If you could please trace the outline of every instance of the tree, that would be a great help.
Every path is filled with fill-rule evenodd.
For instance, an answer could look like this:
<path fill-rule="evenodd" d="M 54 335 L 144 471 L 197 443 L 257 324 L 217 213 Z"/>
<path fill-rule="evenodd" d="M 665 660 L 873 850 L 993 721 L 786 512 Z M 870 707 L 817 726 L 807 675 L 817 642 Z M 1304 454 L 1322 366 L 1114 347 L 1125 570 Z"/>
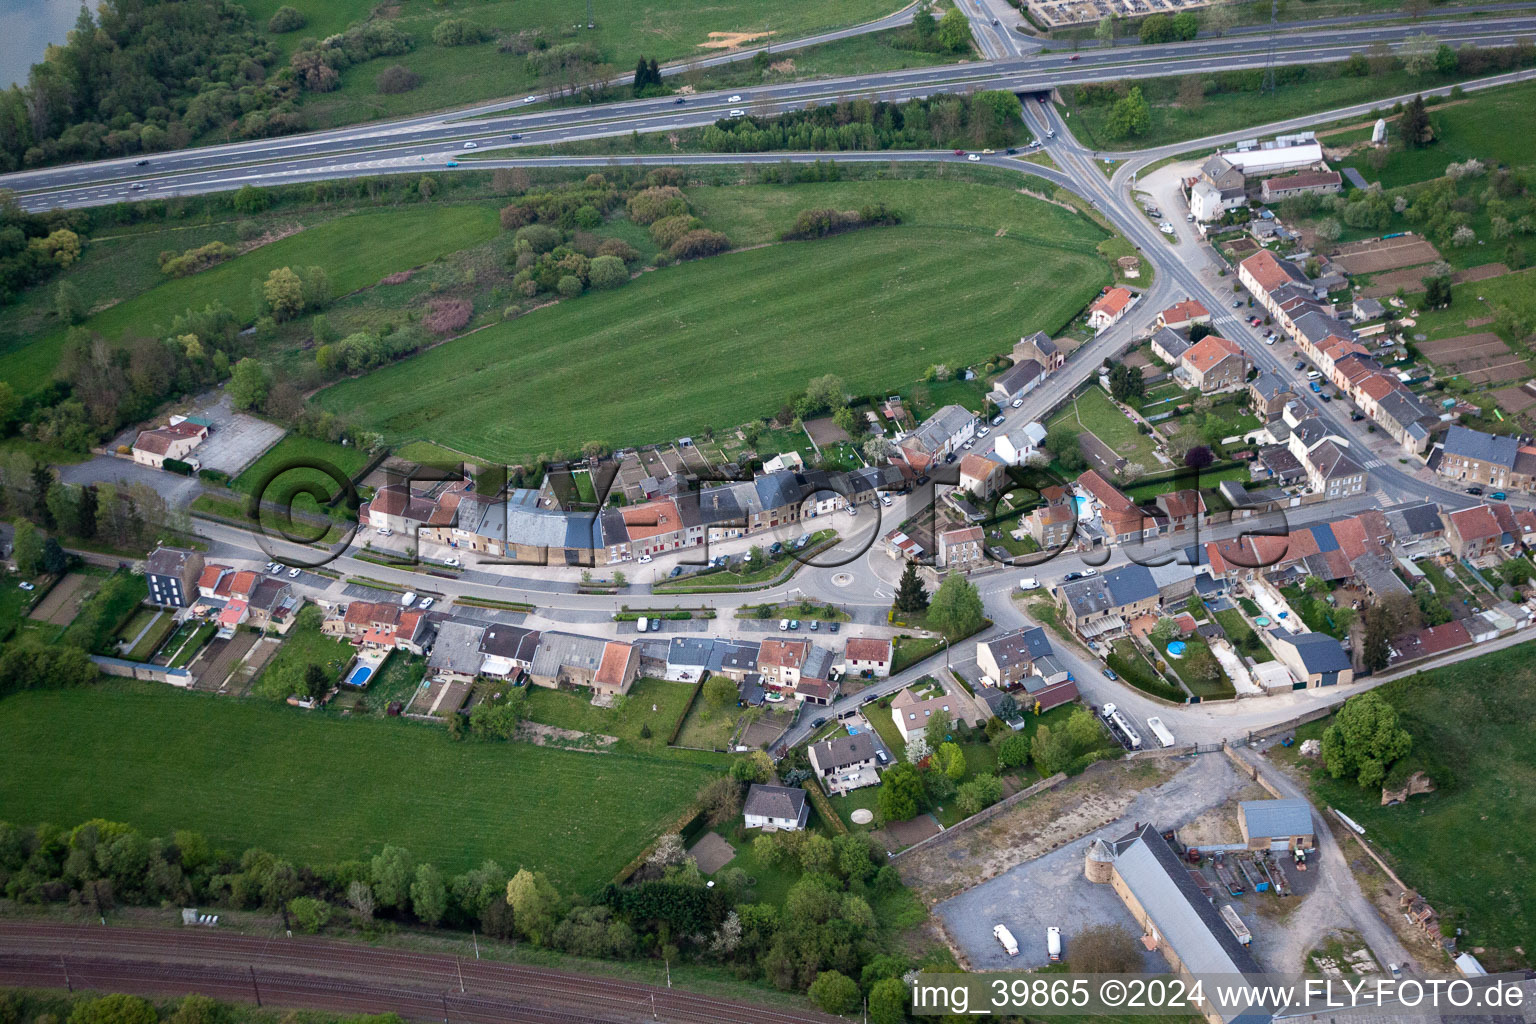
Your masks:
<path fill-rule="evenodd" d="M 152 1004 L 137 996 L 122 994 L 112 994 L 93 999 L 88 999 L 76 1004 L 68 1019 L 68 1024 L 157 1024 L 160 1017 Z"/>
<path fill-rule="evenodd" d="M 543 872 L 534 873 L 522 867 L 507 884 L 507 903 L 513 908 L 517 930 L 535 945 L 544 945 L 557 923 L 559 899 L 557 892 Z"/>
<path fill-rule="evenodd" d="M 436 180 L 433 177 L 424 175 L 418 180 L 417 187 L 418 195 L 424 200 L 430 200 L 436 193 L 438 188 Z"/>
<path fill-rule="evenodd" d="M 900 978 L 885 978 L 876 982 L 870 989 L 868 1000 L 869 1017 L 871 1024 L 904 1024 L 907 1018 L 906 1009 L 907 987 Z"/>
<path fill-rule="evenodd" d="M 929 607 L 929 601 L 926 589 L 919 575 L 916 563 L 908 560 L 898 585 L 898 589 L 895 599 L 895 610 L 900 613 L 920 613 Z"/>
<path fill-rule="evenodd" d="M 244 357 L 234 366 L 227 389 L 230 395 L 233 407 L 238 410 L 246 410 L 259 407 L 264 403 L 270 391 L 271 381 L 265 366 L 255 357 Z"/>
<path fill-rule="evenodd" d="M 844 384 L 840 378 L 831 373 L 811 380 L 807 387 L 805 396 L 808 412 L 813 413 L 834 411 L 845 406 L 848 401 Z"/>
<path fill-rule="evenodd" d="M 1428 308 L 1435 309 L 1448 308 L 1453 302 L 1452 282 L 1449 274 L 1423 278 L 1422 282 L 1425 287 L 1425 304 Z"/>
<path fill-rule="evenodd" d="M 974 814 L 1000 800 L 1003 794 L 1003 783 L 998 777 L 990 773 L 982 773 L 960 786 L 956 797 L 959 808 L 967 815 Z"/>
<path fill-rule="evenodd" d="M 1116 363 L 1112 368 L 1110 374 L 1110 388 L 1112 396 L 1118 401 L 1124 402 L 1143 397 L 1145 393 L 1145 385 L 1141 368 L 1129 366 L 1123 363 Z"/>
<path fill-rule="evenodd" d="M 952 741 L 947 741 L 940 744 L 934 757 L 935 767 L 942 771 L 954 782 L 958 783 L 965 777 L 967 770 L 967 763 L 963 752 L 958 744 Z"/>
<path fill-rule="evenodd" d="M 593 258 L 588 269 L 589 286 L 595 290 L 608 290 L 620 287 L 629 281 L 629 272 L 623 260 L 614 255 L 600 255 Z"/>
<path fill-rule="evenodd" d="M 1030 750 L 1030 744 L 1029 737 L 1023 732 L 1016 732 L 1010 729 L 997 746 L 997 758 L 999 767 L 1004 768 L 1018 767 L 1027 763 Z"/>
<path fill-rule="evenodd" d="M 45 573 L 52 575 L 60 575 L 65 572 L 68 566 L 68 558 L 63 548 L 55 538 L 50 537 L 44 542 L 42 558 L 42 568 Z"/>
<path fill-rule="evenodd" d="M 1186 467 L 1197 470 L 1203 469 L 1211 465 L 1214 461 L 1214 456 L 1210 449 L 1203 445 L 1196 445 L 1186 451 L 1183 460 Z"/>
<path fill-rule="evenodd" d="M 1139 973 L 1143 968 L 1143 953 L 1140 943 L 1127 929 L 1118 925 L 1094 925 L 1077 931 L 1072 937 L 1070 963 L 1073 973 Z"/>
<path fill-rule="evenodd" d="M 912 25 L 915 35 L 920 43 L 927 44 L 934 39 L 937 29 L 937 23 L 928 4 L 924 3 L 918 5 L 913 14 Z"/>
<path fill-rule="evenodd" d="M 1096 25 L 1094 34 L 1097 42 L 1103 47 L 1113 47 L 1116 31 L 1115 19 L 1111 16 L 1104 16 Z"/>
<path fill-rule="evenodd" d="M 1399 723 L 1396 709 L 1377 693 L 1369 692 L 1351 698 L 1345 702 L 1336 719 L 1324 732 L 1321 745 L 1322 759 L 1334 779 L 1354 778 L 1363 789 L 1380 785 L 1395 762 L 1407 754 L 1412 747 L 1412 737 Z"/>
<path fill-rule="evenodd" d="M 871 465 L 879 465 L 887 459 L 892 448 L 891 444 L 884 436 L 870 436 L 863 444 L 862 453 L 866 461 Z"/>
<path fill-rule="evenodd" d="M 1054 456 L 1057 463 L 1069 474 L 1075 474 L 1086 468 L 1086 460 L 1082 454 L 1078 431 L 1065 422 L 1050 428 L 1043 446 Z"/>
<path fill-rule="evenodd" d="M 1404 41 L 1400 48 L 1401 59 L 1405 70 L 1416 76 L 1422 76 L 1436 66 L 1436 41 L 1425 32 Z"/>
<path fill-rule="evenodd" d="M 288 901 L 287 908 L 289 915 L 302 932 L 309 934 L 318 933 L 329 920 L 331 912 L 330 905 L 322 900 L 305 896 L 299 896 Z"/>
<path fill-rule="evenodd" d="M 1154 14 L 1143 19 L 1138 33 L 1140 41 L 1144 44 L 1158 44 L 1170 42 L 1176 38 L 1172 18 L 1164 14 Z"/>
<path fill-rule="evenodd" d="M 928 611 L 930 621 L 953 640 L 968 636 L 980 629 L 985 621 L 985 610 L 976 586 L 962 576 L 951 574 L 943 580 L 930 605 Z"/>
<path fill-rule="evenodd" d="M 349 883 L 346 893 L 348 902 L 365 927 L 372 923 L 375 907 L 375 901 L 372 889 L 368 882 L 358 879 Z"/>
<path fill-rule="evenodd" d="M 939 21 L 936 34 L 939 42 L 945 49 L 957 53 L 969 50 L 972 44 L 972 37 L 969 21 L 963 12 L 957 7 L 951 7 Z"/>
<path fill-rule="evenodd" d="M 881 778 L 881 784 L 876 799 L 878 812 L 883 821 L 906 821 L 916 816 L 923 798 L 923 783 L 919 772 L 915 765 L 907 762 L 901 762 L 886 770 Z"/>
<path fill-rule="evenodd" d="M 87 307 L 78 289 L 71 281 L 61 281 L 56 290 L 54 300 L 54 310 L 57 317 L 67 325 L 79 324 L 85 317 Z"/>
<path fill-rule="evenodd" d="M 262 295 L 267 305 L 277 319 L 282 320 L 302 312 L 304 308 L 304 287 L 299 275 L 289 267 L 274 268 L 269 274 L 263 286 Z"/>
<path fill-rule="evenodd" d="M 1192 11 L 1185 10 L 1175 15 L 1172 20 L 1172 30 L 1176 39 L 1183 41 L 1189 41 L 1197 38 L 1199 27 L 1199 20 L 1197 15 Z"/>
<path fill-rule="evenodd" d="M 1399 125 L 1405 144 L 1412 148 L 1421 148 L 1433 142 L 1434 134 L 1422 96 L 1416 96 L 1404 106 Z"/>
<path fill-rule="evenodd" d="M 1441 44 L 1436 50 L 1434 56 L 1434 68 L 1438 74 L 1449 76 L 1456 74 L 1460 67 L 1460 59 L 1456 50 L 1449 45 Z"/>
<path fill-rule="evenodd" d="M 1338 241 L 1343 232 L 1343 227 L 1337 218 L 1323 218 L 1317 225 L 1314 232 L 1321 241 L 1331 244 Z"/>
<path fill-rule="evenodd" d="M 43 539 L 33 524 L 26 519 L 16 519 L 14 526 L 13 549 L 12 557 L 17 567 L 18 574 L 27 579 L 37 576 L 43 570 Z"/>
<path fill-rule="evenodd" d="M 422 864 L 417 869 L 415 878 L 410 887 L 412 909 L 417 918 L 429 925 L 435 925 L 440 922 L 447 910 L 447 890 L 441 873 L 433 864 Z"/>
<path fill-rule="evenodd" d="M 387 908 L 404 907 L 409 899 L 409 889 L 414 873 L 414 865 L 410 853 L 405 849 L 387 844 L 381 852 L 373 857 L 370 864 L 370 875 L 373 892 L 377 905 Z"/>
<path fill-rule="evenodd" d="M 952 720 L 949 712 L 941 709 L 930 715 L 924 731 L 924 738 L 930 750 L 938 752 L 948 740 L 952 726 Z"/>
<path fill-rule="evenodd" d="M 808 989 L 807 994 L 814 1003 L 826 1012 L 834 1014 L 849 1014 L 858 1009 L 860 1004 L 860 995 L 858 985 L 850 978 L 835 970 L 827 970 L 819 973 Z"/>
<path fill-rule="evenodd" d="M 1222 36 L 1236 24 L 1238 14 L 1236 6 L 1238 0 L 1220 0 L 1205 9 L 1205 23 L 1207 28 L 1217 36 Z"/>
<path fill-rule="evenodd" d="M 704 695 L 708 703 L 717 708 L 724 708 L 736 703 L 738 696 L 737 686 L 730 678 L 723 675 L 711 675 L 704 685 Z"/>

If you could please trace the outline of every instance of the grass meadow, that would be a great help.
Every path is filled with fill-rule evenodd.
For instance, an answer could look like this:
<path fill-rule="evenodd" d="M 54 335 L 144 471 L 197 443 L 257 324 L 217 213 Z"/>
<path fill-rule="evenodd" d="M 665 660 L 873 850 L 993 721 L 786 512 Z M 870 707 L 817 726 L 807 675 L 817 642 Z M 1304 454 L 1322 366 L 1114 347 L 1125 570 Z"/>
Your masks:
<path fill-rule="evenodd" d="M 300 862 L 318 864 L 365 856 L 391 842 L 452 874 L 492 857 L 511 870 L 524 866 L 546 871 L 565 893 L 601 886 L 685 807 L 716 769 L 690 760 L 571 752 L 519 743 L 453 743 L 443 730 L 392 719 L 309 715 L 281 706 L 131 683 L 107 683 L 95 688 L 19 693 L 0 702 L 0 805 L 11 822 L 73 824 L 97 816 L 130 823 L 155 836 L 183 827 L 203 832 L 216 847 L 236 853 L 255 845 Z"/>
<path fill-rule="evenodd" d="M 834 372 L 855 391 L 886 390 L 917 379 L 934 363 L 962 366 L 1003 350 L 1022 332 L 1060 329 L 1111 277 L 1095 250 L 1104 233 L 1073 212 L 988 186 L 929 181 L 695 189 L 689 194 L 706 225 L 724 231 L 742 251 L 645 274 L 623 289 L 559 303 L 320 392 L 320 404 L 398 443 L 422 439 L 485 458 L 509 458 L 576 447 L 595 438 L 618 446 L 729 426 L 772 413 L 812 377 Z M 850 207 L 881 199 L 907 217 L 900 227 L 865 230 L 815 242 L 768 244 L 803 208 Z"/>
<path fill-rule="evenodd" d="M 220 301 L 247 323 L 256 315 L 251 283 L 263 281 L 273 268 L 322 266 L 337 297 L 371 285 L 391 272 L 407 269 L 490 238 L 499 230 L 494 207 L 487 205 L 438 206 L 425 204 L 396 210 L 360 212 L 332 219 L 189 277 L 165 280 L 86 319 L 81 327 L 115 341 L 132 331 L 150 333 L 158 327 L 168 329 L 176 315 Z M 66 333 L 61 329 L 0 355 L 0 378 L 24 393 L 43 387 L 51 377 L 64 347 Z M 133 254 L 154 266 L 153 257 L 135 250 Z"/>

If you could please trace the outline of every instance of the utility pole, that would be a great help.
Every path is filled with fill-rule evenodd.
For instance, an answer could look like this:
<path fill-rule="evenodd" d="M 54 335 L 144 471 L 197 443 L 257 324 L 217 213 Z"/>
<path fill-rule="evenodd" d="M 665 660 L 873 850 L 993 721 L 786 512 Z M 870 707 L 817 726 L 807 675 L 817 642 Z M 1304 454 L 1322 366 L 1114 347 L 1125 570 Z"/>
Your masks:
<path fill-rule="evenodd" d="M 60 964 L 63 971 L 67 991 L 72 993 L 72 983 L 68 971 L 66 962 L 61 953 L 60 958 Z"/>
<path fill-rule="evenodd" d="M 587 14 L 587 28 L 590 30 L 596 27 L 593 16 L 592 4 L 592 0 L 587 0 L 586 6 Z"/>
<path fill-rule="evenodd" d="M 261 1007 L 262 1005 L 253 965 L 249 965 L 249 970 L 253 988 L 253 992 L 257 1006 Z"/>
<path fill-rule="evenodd" d="M 1271 23 L 1268 44 L 1266 70 L 1264 88 L 1273 97 L 1276 86 L 1276 78 L 1275 67 L 1278 27 L 1278 6 L 1279 0 L 1271 0 Z"/>
<path fill-rule="evenodd" d="M 476 932 L 472 930 L 472 941 L 474 945 L 474 948 L 477 961 L 481 958 L 478 951 L 478 945 Z"/>
<path fill-rule="evenodd" d="M 443 1011 L 443 1018 L 444 1024 L 448 1024 L 449 1017 L 448 1016 L 448 1010 L 446 1000 L 446 992 L 440 993 L 442 1001 Z"/>
<path fill-rule="evenodd" d="M 462 974 L 462 966 L 460 958 L 456 957 L 455 961 L 462 994 L 465 990 Z"/>

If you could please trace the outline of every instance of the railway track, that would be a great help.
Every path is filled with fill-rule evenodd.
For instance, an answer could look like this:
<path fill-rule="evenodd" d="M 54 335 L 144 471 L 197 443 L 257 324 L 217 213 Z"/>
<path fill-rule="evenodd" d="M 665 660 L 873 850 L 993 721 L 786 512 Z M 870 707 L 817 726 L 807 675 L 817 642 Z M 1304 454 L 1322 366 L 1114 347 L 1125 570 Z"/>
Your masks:
<path fill-rule="evenodd" d="M 262 938 L 203 930 L 173 931 L 0 921 L 0 984 L 168 995 L 198 992 L 221 999 L 346 1012 L 394 1012 L 408 1019 L 462 1021 L 471 1024 L 574 1024 L 587 1021 L 610 1022 L 666 1021 L 687 1024 L 826 1024 L 839 1019 L 811 1011 L 788 1011 L 614 978 L 599 978 L 561 970 L 312 939 Z"/>

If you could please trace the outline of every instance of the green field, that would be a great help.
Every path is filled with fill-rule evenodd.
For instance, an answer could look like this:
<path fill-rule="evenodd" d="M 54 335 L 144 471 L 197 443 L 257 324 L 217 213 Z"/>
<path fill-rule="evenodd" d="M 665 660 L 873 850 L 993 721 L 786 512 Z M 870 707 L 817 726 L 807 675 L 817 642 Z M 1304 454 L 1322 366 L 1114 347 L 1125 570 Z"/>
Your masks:
<path fill-rule="evenodd" d="M 1376 691 L 1393 705 L 1414 738 L 1414 757 L 1425 756 L 1443 781 L 1438 793 L 1414 797 L 1400 807 L 1380 807 L 1380 790 L 1365 790 L 1317 770 L 1311 784 L 1320 805 L 1339 807 L 1363 826 L 1373 846 L 1386 853 L 1405 883 L 1418 889 L 1440 914 L 1442 926 L 1465 928 L 1461 947 L 1489 946 L 1491 956 L 1479 956 L 1491 971 L 1529 965 L 1531 956 L 1513 953 L 1515 945 L 1531 951 L 1536 940 L 1536 892 L 1529 884 L 1532 863 L 1536 860 L 1536 834 L 1529 825 L 1536 817 L 1536 722 L 1528 711 L 1536 697 L 1536 667 L 1525 645 L 1387 683 Z M 1329 719 L 1298 729 L 1298 739 L 1320 736 Z"/>
<path fill-rule="evenodd" d="M 1066 423 L 1082 430 L 1090 431 L 1118 455 L 1131 462 L 1140 462 L 1146 471 L 1154 471 L 1159 465 L 1154 454 L 1155 447 L 1150 436 L 1140 433 L 1135 425 L 1098 386 L 1089 388 L 1073 402 L 1061 410 L 1051 421 L 1049 426 Z"/>
<path fill-rule="evenodd" d="M 548 45 L 582 44 L 597 48 L 610 76 L 631 73 L 639 56 L 666 63 L 720 52 L 703 46 L 711 33 L 773 32 L 772 41 L 778 42 L 879 18 L 901 7 L 900 0 L 852 0 L 831 6 L 806 0 L 779 0 L 770 6 L 749 0 L 719 0 L 703 6 L 682 0 L 652 0 L 615 4 L 596 3 L 590 8 L 597 27 L 586 30 L 589 8 L 585 0 L 442 0 L 404 0 L 389 7 L 394 25 L 415 38 L 416 48 L 404 55 L 374 59 L 347 69 L 336 92 L 304 95 L 303 109 L 316 128 L 518 96 L 555 85 L 542 83 L 523 56 L 500 52 L 495 38 L 525 30 L 540 30 Z M 367 15 L 367 6 L 332 0 L 287 0 L 310 18 L 303 30 L 271 37 L 288 54 L 303 37 L 322 38 Z M 474 46 L 440 47 L 432 44 L 432 29 L 444 18 L 462 18 L 481 26 L 491 38 Z M 399 63 L 420 76 L 420 87 L 394 96 L 377 93 L 375 79 L 382 70 Z M 261 29 L 284 0 L 243 0 Z"/>
<path fill-rule="evenodd" d="M 686 760 L 569 752 L 518 743 L 453 743 L 442 730 L 374 717 L 319 716 L 265 704 L 138 684 L 110 683 L 90 690 L 30 691 L 0 700 L 0 804 L 8 821 L 72 824 L 97 816 L 133 823 L 149 835 L 168 835 L 177 827 L 203 831 L 217 847 L 235 853 L 255 845 L 301 862 L 320 864 L 364 856 L 391 842 L 453 874 L 490 857 L 512 870 L 524 865 L 546 871 L 566 892 L 602 885 L 684 807 L 715 770 Z"/>
<path fill-rule="evenodd" d="M 605 708 L 592 705 L 589 691 L 556 690 L 537 686 L 529 687 L 525 715 L 531 721 L 590 734 L 615 737 L 620 741 L 619 749 L 638 751 L 665 750 L 668 737 L 688 703 L 696 684 L 641 678 L 634 683 L 621 708 Z M 642 737 L 641 732 L 648 725 L 651 737 Z"/>
<path fill-rule="evenodd" d="M 620 446 L 729 426 L 774 413 L 784 399 L 818 374 L 837 373 L 853 391 L 886 391 L 918 378 L 933 362 L 963 366 L 1002 349 L 1022 331 L 1056 330 L 1074 316 L 1110 277 L 1094 250 L 1104 233 L 1084 219 L 1057 207 L 986 186 L 928 182 L 858 182 L 833 185 L 696 190 L 691 195 L 705 224 L 724 230 L 736 246 L 765 243 L 793 220 L 796 210 L 827 205 L 849 208 L 879 197 L 907 216 L 901 227 L 865 230 L 815 242 L 769 245 L 645 274 L 621 291 L 589 295 L 498 325 L 320 393 L 319 404 L 397 442 L 424 439 L 489 458 L 512 458 L 559 449 L 572 450 L 592 439 Z"/>
<path fill-rule="evenodd" d="M 423 264 L 445 253 L 473 245 L 492 237 L 498 229 L 495 209 L 490 206 L 421 206 L 396 210 L 360 212 L 331 220 L 189 277 L 168 280 L 88 318 L 81 326 L 115 341 L 129 331 L 149 333 L 168 328 L 176 315 L 220 301 L 245 322 L 254 317 L 251 282 L 264 280 L 272 268 L 322 266 L 337 297 L 375 283 L 386 274 Z M 53 373 L 66 339 L 61 330 L 0 356 L 0 378 L 24 393 L 44 386 Z"/>
<path fill-rule="evenodd" d="M 1447 164 L 1475 158 L 1490 166 L 1500 164 L 1516 167 L 1536 166 L 1536 138 L 1531 133 L 1508 130 L 1509 126 L 1529 116 L 1536 99 L 1536 82 L 1528 82 L 1469 94 L 1461 101 L 1447 101 L 1430 108 L 1430 118 L 1437 134 L 1433 145 L 1411 150 L 1399 143 L 1390 146 L 1387 164 L 1378 172 L 1360 163 L 1359 168 L 1367 180 L 1379 181 L 1387 189 L 1442 176 Z"/>

